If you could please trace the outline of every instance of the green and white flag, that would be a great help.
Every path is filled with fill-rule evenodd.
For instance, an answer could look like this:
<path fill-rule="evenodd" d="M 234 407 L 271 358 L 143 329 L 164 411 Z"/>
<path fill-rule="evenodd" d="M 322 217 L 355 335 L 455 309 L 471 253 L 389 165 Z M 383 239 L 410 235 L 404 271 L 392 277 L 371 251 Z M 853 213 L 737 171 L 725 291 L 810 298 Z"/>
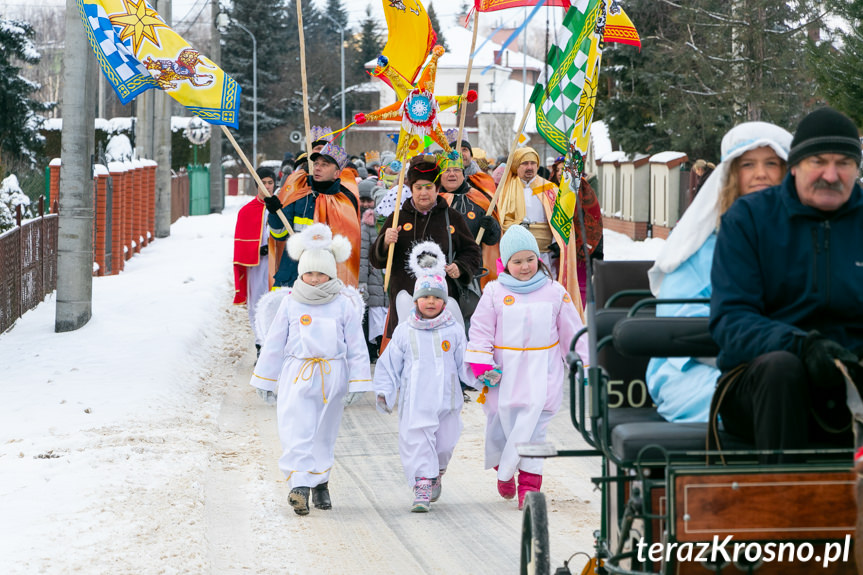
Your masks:
<path fill-rule="evenodd" d="M 562 154 L 567 154 L 571 133 L 576 122 L 585 82 L 589 81 L 591 45 L 601 8 L 604 13 L 605 2 L 600 0 L 579 0 L 572 4 L 565 16 L 562 28 L 555 43 L 548 53 L 547 64 L 552 70 L 545 87 L 541 84 L 536 85 L 531 96 L 531 102 L 535 104 L 537 129 L 549 144 Z"/>

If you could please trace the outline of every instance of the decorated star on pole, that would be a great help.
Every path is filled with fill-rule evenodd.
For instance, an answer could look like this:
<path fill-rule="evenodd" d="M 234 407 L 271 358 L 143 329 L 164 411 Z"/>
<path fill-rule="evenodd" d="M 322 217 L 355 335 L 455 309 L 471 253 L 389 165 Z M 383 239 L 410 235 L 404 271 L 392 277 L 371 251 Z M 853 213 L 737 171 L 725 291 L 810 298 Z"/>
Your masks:
<path fill-rule="evenodd" d="M 379 57 L 375 75 L 386 77 L 396 92 L 397 100 L 394 104 L 366 114 L 357 114 L 354 119 L 356 124 L 384 120 L 401 122 L 396 156 L 401 161 L 405 161 L 419 153 L 425 148 L 424 140 L 427 135 L 448 154 L 452 151 L 440 124 L 439 112 L 460 103 L 462 96 L 434 96 L 434 89 L 438 59 L 446 52 L 442 46 L 435 46 L 430 60 L 416 85 L 411 85 L 396 71 L 390 67 L 385 57 Z M 467 102 L 476 101 L 476 91 L 470 90 L 467 95 Z"/>

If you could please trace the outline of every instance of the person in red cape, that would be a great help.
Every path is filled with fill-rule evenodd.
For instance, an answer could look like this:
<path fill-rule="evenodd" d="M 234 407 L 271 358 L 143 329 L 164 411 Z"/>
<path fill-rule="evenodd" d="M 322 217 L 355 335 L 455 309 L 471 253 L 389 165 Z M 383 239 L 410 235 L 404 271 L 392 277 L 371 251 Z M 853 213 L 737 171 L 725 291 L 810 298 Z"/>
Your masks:
<path fill-rule="evenodd" d="M 262 342 L 258 338 L 255 328 L 255 309 L 257 302 L 269 289 L 268 247 L 266 229 L 265 195 L 259 190 L 257 196 L 239 210 L 235 229 L 233 262 L 235 286 L 235 297 L 233 303 L 237 305 L 247 304 L 250 322 L 255 338 L 255 346 L 259 354 Z M 273 194 L 275 188 L 276 174 L 271 168 L 261 167 L 256 172 L 269 193 Z"/>
<path fill-rule="evenodd" d="M 277 214 L 281 210 L 294 232 L 298 232 L 314 223 L 325 223 L 337 234 L 347 237 L 352 246 L 352 252 L 347 260 L 337 265 L 338 277 L 344 284 L 356 287 L 358 282 L 361 241 L 358 196 L 341 182 L 339 175 L 347 163 L 347 152 L 334 141 L 330 141 L 320 151 L 311 153 L 311 176 L 300 170 L 288 177 L 277 195 L 265 200 L 266 207 L 269 212 L 268 223 L 273 241 L 271 259 L 275 262 L 274 285 L 278 287 L 291 287 L 298 276 L 297 262 L 284 253 L 284 243 L 290 233 Z"/>

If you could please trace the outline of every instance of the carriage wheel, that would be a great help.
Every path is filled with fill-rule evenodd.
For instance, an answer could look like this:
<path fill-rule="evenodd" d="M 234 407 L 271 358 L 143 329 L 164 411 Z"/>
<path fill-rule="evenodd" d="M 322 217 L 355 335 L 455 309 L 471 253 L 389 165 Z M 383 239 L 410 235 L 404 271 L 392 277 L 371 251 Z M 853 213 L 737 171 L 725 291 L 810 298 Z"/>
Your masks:
<path fill-rule="evenodd" d="M 520 575 L 550 575 L 550 559 L 547 515 L 545 497 L 541 492 L 530 492 L 526 494 L 523 516 L 520 565 Z"/>

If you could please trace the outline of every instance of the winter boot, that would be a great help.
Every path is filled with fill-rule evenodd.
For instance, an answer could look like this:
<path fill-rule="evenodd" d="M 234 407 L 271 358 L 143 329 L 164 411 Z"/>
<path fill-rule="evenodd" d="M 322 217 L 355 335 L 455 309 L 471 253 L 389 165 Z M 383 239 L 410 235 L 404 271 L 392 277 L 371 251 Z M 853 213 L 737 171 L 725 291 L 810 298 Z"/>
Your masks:
<path fill-rule="evenodd" d="M 313 488 L 312 493 L 312 500 L 315 508 L 324 510 L 328 510 L 332 508 L 330 495 L 328 489 L 328 481 Z"/>
<path fill-rule="evenodd" d="M 497 480 L 497 486 L 498 492 L 503 498 L 508 500 L 514 498 L 516 494 L 516 486 L 515 477 L 514 477 L 507 481 Z M 493 470 L 498 471 L 498 466 L 495 466 Z"/>
<path fill-rule="evenodd" d="M 428 512 L 430 507 L 432 484 L 432 480 L 425 478 L 416 478 L 416 482 L 414 488 L 414 499 L 411 510 L 413 512 Z"/>
<path fill-rule="evenodd" d="M 297 515 L 305 515 L 309 514 L 309 503 L 310 487 L 296 487 L 291 490 L 288 499 L 289 503 Z"/>
<path fill-rule="evenodd" d="M 518 480 L 518 508 L 519 510 L 523 509 L 526 494 L 531 491 L 539 492 L 542 484 L 542 475 L 535 474 L 520 470 Z"/>
<path fill-rule="evenodd" d="M 432 479 L 432 483 L 430 501 L 435 502 L 439 499 L 442 491 L 442 476 L 445 472 L 445 469 L 441 469 L 438 476 Z"/>

